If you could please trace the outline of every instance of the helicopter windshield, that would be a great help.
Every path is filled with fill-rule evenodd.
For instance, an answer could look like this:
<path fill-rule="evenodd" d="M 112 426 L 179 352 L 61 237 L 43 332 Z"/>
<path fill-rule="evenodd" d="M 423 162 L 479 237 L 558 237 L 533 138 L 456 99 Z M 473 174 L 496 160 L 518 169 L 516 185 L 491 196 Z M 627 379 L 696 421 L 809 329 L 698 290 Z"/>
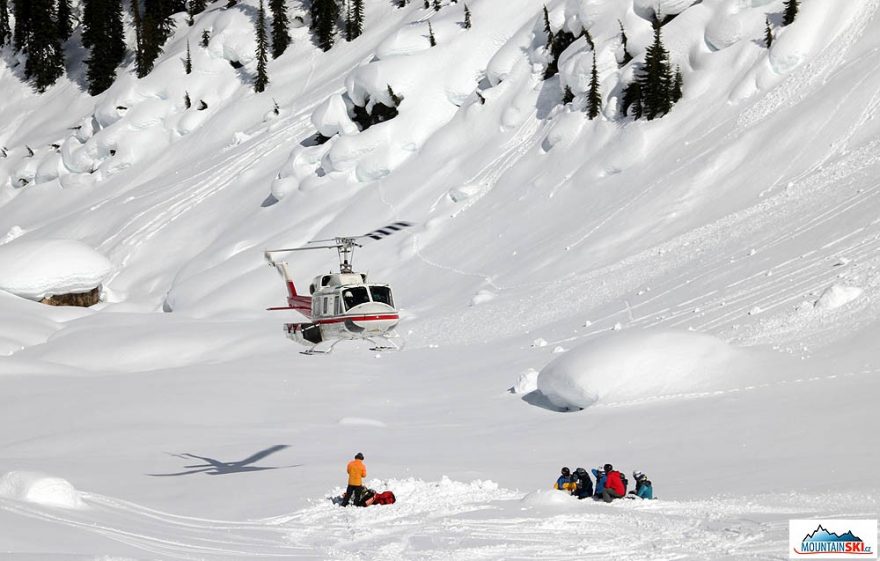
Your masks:
<path fill-rule="evenodd" d="M 370 286 L 369 288 L 371 293 L 372 301 L 375 302 L 386 304 L 389 306 L 393 307 L 393 303 L 390 288 L 386 286 Z"/>
<path fill-rule="evenodd" d="M 345 309 L 348 310 L 358 305 L 370 302 L 369 294 L 366 287 L 352 287 L 350 288 L 346 288 L 343 292 L 343 300 L 345 305 Z"/>

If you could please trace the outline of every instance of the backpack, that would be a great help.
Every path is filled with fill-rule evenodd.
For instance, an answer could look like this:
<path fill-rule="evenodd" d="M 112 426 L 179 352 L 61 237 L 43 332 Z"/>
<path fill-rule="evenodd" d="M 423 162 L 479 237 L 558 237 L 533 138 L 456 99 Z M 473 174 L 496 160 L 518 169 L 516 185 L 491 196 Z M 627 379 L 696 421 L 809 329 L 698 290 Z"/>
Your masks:
<path fill-rule="evenodd" d="M 373 504 L 383 504 L 381 505 L 390 504 L 394 504 L 396 501 L 396 497 L 392 491 L 384 491 L 386 492 L 379 493 L 375 495 L 374 502 Z"/>

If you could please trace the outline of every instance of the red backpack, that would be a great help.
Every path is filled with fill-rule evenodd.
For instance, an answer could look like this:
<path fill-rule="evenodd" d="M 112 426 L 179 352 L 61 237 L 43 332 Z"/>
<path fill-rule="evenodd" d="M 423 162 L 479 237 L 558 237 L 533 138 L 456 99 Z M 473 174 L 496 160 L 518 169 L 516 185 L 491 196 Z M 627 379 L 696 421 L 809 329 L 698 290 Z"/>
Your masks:
<path fill-rule="evenodd" d="M 380 493 L 376 493 L 373 504 L 383 504 L 381 505 L 389 504 L 393 504 L 396 502 L 396 498 L 392 491 L 387 491 Z"/>

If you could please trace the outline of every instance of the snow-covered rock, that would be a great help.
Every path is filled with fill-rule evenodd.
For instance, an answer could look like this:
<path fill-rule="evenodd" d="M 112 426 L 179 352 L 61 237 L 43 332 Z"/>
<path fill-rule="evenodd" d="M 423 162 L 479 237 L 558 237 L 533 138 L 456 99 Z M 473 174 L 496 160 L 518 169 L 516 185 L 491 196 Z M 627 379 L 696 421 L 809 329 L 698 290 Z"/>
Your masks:
<path fill-rule="evenodd" d="M 84 243 L 74 240 L 51 239 L 45 240 L 18 239 L 0 246 L 0 288 L 16 295 L 38 301 L 49 295 L 89 292 L 102 284 L 113 269 L 111 262 L 105 257 Z"/>
<path fill-rule="evenodd" d="M 815 308 L 822 310 L 832 310 L 843 306 L 857 299 L 863 294 L 864 290 L 859 287 L 845 286 L 834 284 L 823 291 L 815 303 Z"/>
<path fill-rule="evenodd" d="M 87 508 L 78 490 L 67 480 L 35 472 L 17 471 L 11 471 L 0 477 L 0 497 L 28 502 L 45 506 L 72 509 L 83 509 Z"/>
<path fill-rule="evenodd" d="M 640 331 L 642 332 L 615 333 L 595 339 L 562 355 L 542 369 L 537 380 L 538 389 L 556 406 L 566 408 L 584 408 L 601 401 L 617 401 L 653 398 L 672 394 L 707 391 L 731 386 L 730 365 L 737 355 L 736 350 L 712 336 L 697 333 Z"/>

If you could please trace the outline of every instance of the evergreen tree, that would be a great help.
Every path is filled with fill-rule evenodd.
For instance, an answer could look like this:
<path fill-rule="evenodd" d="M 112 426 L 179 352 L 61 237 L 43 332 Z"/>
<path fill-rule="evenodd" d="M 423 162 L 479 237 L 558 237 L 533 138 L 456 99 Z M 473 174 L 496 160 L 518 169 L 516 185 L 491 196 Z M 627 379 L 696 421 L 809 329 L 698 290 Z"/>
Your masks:
<path fill-rule="evenodd" d="M 62 43 L 68 40 L 72 32 L 73 26 L 70 0 L 58 0 L 56 20 L 57 24 L 57 31 L 59 39 Z"/>
<path fill-rule="evenodd" d="M 635 119 L 641 118 L 643 113 L 643 102 L 640 82 L 638 80 L 634 80 L 624 88 L 621 103 L 621 111 L 625 116 L 631 107 L 633 110 L 633 114 Z"/>
<path fill-rule="evenodd" d="M 669 60 L 669 52 L 662 46 L 661 29 L 659 25 L 654 27 L 654 42 L 646 51 L 644 71 L 640 78 L 644 111 L 648 120 L 665 115 L 671 108 L 672 103 L 670 96 L 672 81 L 672 75 Z"/>
<path fill-rule="evenodd" d="M 268 49 L 268 40 L 265 25 L 265 13 L 263 0 L 260 0 L 256 26 L 257 48 L 256 52 L 257 62 L 257 75 L 254 86 L 255 92 L 260 93 L 264 91 L 269 81 L 267 71 Z"/>
<path fill-rule="evenodd" d="M 433 7 L 434 11 L 440 11 L 442 7 L 440 0 L 433 0 Z"/>
<path fill-rule="evenodd" d="M 595 51 L 595 45 L 592 37 L 588 29 L 584 28 L 583 30 L 583 34 L 587 43 L 589 46 L 591 50 Z"/>
<path fill-rule="evenodd" d="M 429 40 L 430 46 L 433 47 L 437 45 L 436 40 L 434 35 L 433 32 L 432 26 L 430 21 L 428 22 Z"/>
<path fill-rule="evenodd" d="M 402 101 L 401 97 L 397 95 L 389 84 L 387 87 L 387 91 L 394 107 L 399 107 Z"/>
<path fill-rule="evenodd" d="M 283 54 L 292 41 L 289 32 L 289 18 L 287 12 L 286 0 L 270 0 L 269 6 L 272 13 L 272 54 L 273 58 L 277 58 Z"/>
<path fill-rule="evenodd" d="M 32 22 L 35 15 L 34 3 L 29 0 L 19 1 L 13 1 L 13 12 L 15 20 L 15 24 L 13 36 L 13 43 L 16 50 L 26 52 L 31 34 Z"/>
<path fill-rule="evenodd" d="M 186 10 L 187 14 L 187 19 L 186 21 L 188 26 L 191 27 L 194 25 L 194 13 L 191 8 L 191 5 L 188 5 Z"/>
<path fill-rule="evenodd" d="M 90 56 L 86 61 L 90 95 L 97 95 L 110 87 L 115 79 L 116 70 L 125 57 L 125 50 L 122 7 L 121 0 L 83 0 L 82 44 L 91 51 Z"/>
<path fill-rule="evenodd" d="M 550 78 L 558 73 L 558 61 L 560 56 L 577 38 L 571 33 L 565 30 L 561 30 L 553 34 L 549 34 L 550 40 L 547 47 L 550 52 L 550 59 L 544 73 L 544 79 Z"/>
<path fill-rule="evenodd" d="M 464 6 L 464 28 L 469 30 L 472 26 L 471 19 L 471 13 L 466 3 Z"/>
<path fill-rule="evenodd" d="M 402 8 L 406 6 L 407 2 L 407 0 L 397 0 L 397 4 L 396 4 L 398 8 Z"/>
<path fill-rule="evenodd" d="M 192 107 L 191 99 L 188 92 L 189 91 L 185 91 L 184 102 L 185 108 L 188 109 Z"/>
<path fill-rule="evenodd" d="M 186 50 L 186 56 L 184 62 L 184 69 L 186 74 L 192 74 L 192 60 L 191 55 L 190 44 L 187 39 Z"/>
<path fill-rule="evenodd" d="M 315 36 L 317 45 L 323 50 L 327 51 L 333 46 L 336 23 L 339 16 L 339 9 L 335 0 L 313 0 L 310 7 L 311 21 L 311 29 Z"/>
<path fill-rule="evenodd" d="M 346 8 L 346 16 L 345 20 L 346 38 L 347 41 L 352 41 L 363 33 L 364 13 L 364 5 L 363 0 L 348 0 Z"/>
<path fill-rule="evenodd" d="M 563 104 L 571 103 L 574 99 L 574 95 L 572 90 L 570 86 L 566 85 L 564 89 L 563 96 Z"/>
<path fill-rule="evenodd" d="M 144 8 L 141 20 L 141 49 L 142 64 L 138 68 L 138 74 L 141 78 L 151 71 L 156 60 L 162 52 L 165 43 L 172 33 L 174 25 L 171 15 L 185 6 L 182 0 L 144 0 Z"/>
<path fill-rule="evenodd" d="M 209 46 L 210 38 L 210 31 L 206 29 L 202 31 L 201 39 L 201 43 L 200 43 L 203 48 L 207 48 Z"/>
<path fill-rule="evenodd" d="M 144 55 L 143 34 L 143 23 L 140 9 L 139 0 L 130 0 L 130 3 L 135 34 L 135 61 L 136 73 L 139 78 L 146 76 L 149 71 L 148 65 L 146 63 Z"/>
<path fill-rule="evenodd" d="M 784 5 L 783 19 L 782 22 L 783 26 L 786 26 L 792 23 L 795 19 L 798 12 L 799 4 L 799 0 L 785 0 Z"/>
<path fill-rule="evenodd" d="M 430 9 L 430 4 L 429 0 L 424 0 L 424 9 Z"/>
<path fill-rule="evenodd" d="M 11 28 L 9 22 L 8 0 L 0 0 L 0 47 L 1 47 L 7 44 L 11 37 Z"/>
<path fill-rule="evenodd" d="M 619 62 L 621 67 L 625 65 L 632 60 L 632 55 L 628 52 L 627 47 L 627 38 L 622 22 L 618 20 L 620 28 L 620 36 L 622 45 L 623 53 L 623 60 Z"/>
<path fill-rule="evenodd" d="M 682 88 L 683 86 L 683 76 L 680 67 L 676 65 L 676 72 L 675 70 L 671 91 L 671 100 L 673 104 L 679 101 L 683 94 Z"/>
<path fill-rule="evenodd" d="M 765 45 L 768 49 L 771 47 L 773 39 L 772 29 L 770 23 L 769 18 L 766 18 L 765 35 L 764 40 L 765 38 Z"/>
<path fill-rule="evenodd" d="M 190 0 L 189 7 L 190 12 L 194 15 L 196 15 L 202 12 L 206 9 L 207 4 L 207 0 Z"/>
<path fill-rule="evenodd" d="M 25 65 L 25 77 L 33 80 L 34 86 L 38 92 L 44 92 L 49 86 L 53 85 L 64 72 L 63 57 L 55 20 L 56 12 L 53 0 L 28 0 L 32 16 L 40 14 L 29 22 L 29 32 L 27 36 L 27 61 Z"/>
<path fill-rule="evenodd" d="M 601 109 L 601 102 L 602 100 L 600 91 L 596 61 L 596 54 L 594 49 L 591 76 L 587 97 L 587 114 L 589 119 L 591 120 L 597 117 Z"/>
<path fill-rule="evenodd" d="M 548 45 L 552 42 L 553 38 L 553 34 L 549 19 L 549 14 L 546 5 L 543 6 L 544 27 L 544 31 L 548 34 L 548 38 L 547 43 Z"/>

